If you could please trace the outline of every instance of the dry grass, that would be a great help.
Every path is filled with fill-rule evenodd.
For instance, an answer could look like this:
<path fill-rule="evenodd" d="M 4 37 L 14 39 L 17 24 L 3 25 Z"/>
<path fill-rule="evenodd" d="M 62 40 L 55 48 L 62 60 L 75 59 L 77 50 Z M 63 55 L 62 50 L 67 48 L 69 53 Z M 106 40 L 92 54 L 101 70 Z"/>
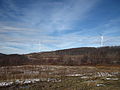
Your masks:
<path fill-rule="evenodd" d="M 97 66 L 62 66 L 44 65 L 26 65 L 22 66 L 18 66 L 4 67 L 0 67 L 0 82 L 7 81 L 14 81 L 18 79 L 21 80 L 32 79 L 36 78 L 43 79 L 43 78 L 47 80 L 46 81 L 41 81 L 33 84 L 21 85 L 17 86 L 15 85 L 11 87 L 8 87 L 0 88 L 0 90 L 5 90 L 6 88 L 10 90 L 47 90 L 120 90 L 120 67 L 118 66 Z M 106 80 L 107 77 L 112 78 L 118 78 L 118 80 Z M 49 79 L 51 80 L 48 81 L 48 79 Z"/>

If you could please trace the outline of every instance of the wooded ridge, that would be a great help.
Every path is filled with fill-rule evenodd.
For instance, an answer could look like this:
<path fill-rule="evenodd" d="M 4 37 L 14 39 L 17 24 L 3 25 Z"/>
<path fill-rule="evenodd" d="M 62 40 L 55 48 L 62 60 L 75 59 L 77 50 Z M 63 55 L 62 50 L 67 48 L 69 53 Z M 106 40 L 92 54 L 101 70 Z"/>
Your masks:
<path fill-rule="evenodd" d="M 37 64 L 41 65 L 39 64 L 56 65 L 120 65 L 120 46 L 114 46 L 110 47 L 109 46 L 105 47 L 101 47 L 97 48 L 93 47 L 87 47 L 75 48 L 60 50 L 45 52 L 33 53 L 22 55 L 13 54 L 11 55 L 0 54 L 0 64 L 1 66 L 6 65 L 15 65 L 32 64 Z"/>

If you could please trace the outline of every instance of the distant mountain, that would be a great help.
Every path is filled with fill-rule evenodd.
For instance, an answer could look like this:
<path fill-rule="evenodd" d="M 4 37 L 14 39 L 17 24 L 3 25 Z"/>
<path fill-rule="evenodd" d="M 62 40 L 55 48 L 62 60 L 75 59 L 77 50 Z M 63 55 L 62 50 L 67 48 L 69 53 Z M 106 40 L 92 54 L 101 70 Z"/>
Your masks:
<path fill-rule="evenodd" d="M 120 65 L 120 46 L 115 46 L 111 47 L 99 47 L 101 48 L 89 47 L 75 48 L 60 50 L 48 52 L 44 52 L 36 53 L 27 54 L 27 57 L 32 60 L 32 63 L 37 64 L 48 64 L 57 65 L 55 64 L 60 65 Z"/>

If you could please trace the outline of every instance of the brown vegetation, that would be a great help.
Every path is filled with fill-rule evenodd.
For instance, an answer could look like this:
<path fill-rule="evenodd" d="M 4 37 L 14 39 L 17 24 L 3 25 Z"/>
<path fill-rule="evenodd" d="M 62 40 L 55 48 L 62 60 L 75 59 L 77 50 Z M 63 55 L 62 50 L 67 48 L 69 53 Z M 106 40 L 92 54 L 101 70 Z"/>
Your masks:
<path fill-rule="evenodd" d="M 48 52 L 33 53 L 29 54 L 21 55 L 14 54 L 10 55 L 0 54 L 0 66 L 15 65 L 32 64 L 43 65 L 41 64 L 48 65 L 71 65 L 69 66 L 78 65 L 120 65 L 120 46 L 115 46 L 113 47 L 103 47 L 97 48 L 91 47 L 77 48 L 61 50 L 54 51 Z"/>
<path fill-rule="evenodd" d="M 44 64 L 61 65 L 120 65 L 120 46 L 116 46 L 114 47 L 106 47 L 96 48 L 90 47 L 80 48 L 76 48 L 70 49 L 60 50 L 49 52 L 34 53 L 30 54 L 27 55 L 29 59 L 31 59 L 34 64 Z"/>
<path fill-rule="evenodd" d="M 11 55 L 0 54 L 0 66 L 5 66 L 9 65 L 10 66 L 19 65 L 23 65 L 28 63 L 29 61 L 29 59 L 24 55 L 11 54 Z"/>

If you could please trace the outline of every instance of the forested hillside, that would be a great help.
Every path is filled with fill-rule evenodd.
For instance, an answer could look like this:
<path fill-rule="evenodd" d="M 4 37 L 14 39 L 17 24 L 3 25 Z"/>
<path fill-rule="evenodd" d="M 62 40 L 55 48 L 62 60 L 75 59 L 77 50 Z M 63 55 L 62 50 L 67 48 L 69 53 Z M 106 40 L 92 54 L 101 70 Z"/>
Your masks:
<path fill-rule="evenodd" d="M 7 66 L 20 65 L 24 65 L 28 63 L 29 61 L 29 59 L 24 55 L 13 54 L 9 55 L 3 54 L 0 53 L 0 66 Z"/>
<path fill-rule="evenodd" d="M 0 53 L 0 66 L 15 65 L 21 65 L 32 64 L 36 64 L 41 65 L 39 64 L 54 65 L 120 65 L 120 46 L 115 46 L 113 47 L 102 47 L 98 48 L 90 47 L 76 48 L 60 50 L 48 52 L 45 52 L 33 53 L 22 55 L 14 54 L 8 55 Z"/>
<path fill-rule="evenodd" d="M 116 46 L 112 47 L 103 47 L 97 48 L 91 47 L 75 48 L 70 49 L 60 50 L 49 52 L 45 52 L 37 53 L 27 54 L 28 58 L 31 59 L 34 64 L 47 64 L 68 65 L 120 65 L 120 46 Z"/>

